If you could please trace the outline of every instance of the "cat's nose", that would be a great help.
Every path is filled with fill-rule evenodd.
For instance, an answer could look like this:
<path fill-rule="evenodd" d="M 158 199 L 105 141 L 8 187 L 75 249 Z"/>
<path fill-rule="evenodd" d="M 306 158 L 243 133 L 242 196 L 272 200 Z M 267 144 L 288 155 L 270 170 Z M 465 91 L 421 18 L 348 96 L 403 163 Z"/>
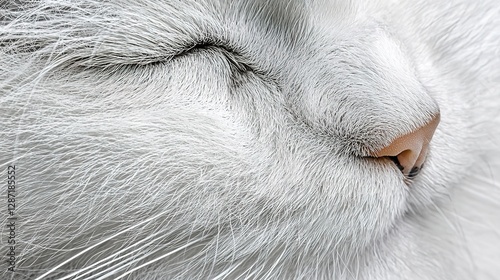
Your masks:
<path fill-rule="evenodd" d="M 418 173 L 424 162 L 427 155 L 429 144 L 438 125 L 440 120 L 440 116 L 438 113 L 430 122 L 414 131 L 405 135 L 400 136 L 394 140 L 387 146 L 382 149 L 375 154 L 376 157 L 389 157 L 394 161 L 405 175 L 412 177 Z"/>

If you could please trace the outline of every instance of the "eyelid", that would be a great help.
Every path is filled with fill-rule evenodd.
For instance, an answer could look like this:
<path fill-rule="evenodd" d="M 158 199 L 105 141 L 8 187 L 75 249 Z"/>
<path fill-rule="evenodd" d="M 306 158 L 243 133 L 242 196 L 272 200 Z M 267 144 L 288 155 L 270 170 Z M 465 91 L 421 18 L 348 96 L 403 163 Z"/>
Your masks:
<path fill-rule="evenodd" d="M 177 54 L 174 56 L 180 56 L 184 54 L 192 52 L 193 50 L 200 49 L 207 49 L 212 47 L 224 50 L 229 53 L 231 53 L 238 56 L 241 56 L 234 46 L 231 46 L 231 44 L 220 40 L 216 40 L 210 39 L 204 38 L 206 39 L 201 39 L 194 43 L 193 44 L 187 45 Z"/>
<path fill-rule="evenodd" d="M 216 42 L 208 40 L 204 41 L 201 41 L 195 44 L 188 46 L 179 52 L 178 54 L 174 55 L 173 59 L 181 58 L 181 57 L 195 53 L 196 51 L 209 50 L 215 50 L 221 52 L 232 65 L 235 66 L 238 71 L 243 72 L 254 71 L 254 67 L 252 67 L 246 62 L 243 55 L 233 47 L 230 47 L 222 42 Z"/>

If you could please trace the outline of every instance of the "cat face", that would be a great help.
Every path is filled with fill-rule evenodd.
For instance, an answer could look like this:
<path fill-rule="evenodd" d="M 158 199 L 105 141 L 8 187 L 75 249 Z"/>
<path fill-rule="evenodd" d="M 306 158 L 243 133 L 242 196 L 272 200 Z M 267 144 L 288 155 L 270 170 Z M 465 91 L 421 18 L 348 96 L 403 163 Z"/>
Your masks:
<path fill-rule="evenodd" d="M 23 234 L 19 249 L 18 271 L 27 275 L 32 266 L 51 276 L 82 275 L 132 276 L 147 278 L 250 277 L 265 278 L 390 279 L 386 260 L 410 251 L 412 242 L 410 216 L 428 211 L 446 195 L 470 164 L 473 156 L 467 143 L 473 118 L 467 109 L 474 98 L 458 86 L 460 82 L 437 66 L 435 53 L 421 36 L 412 41 L 408 32 L 419 33 L 393 23 L 405 15 L 396 9 L 387 13 L 383 4 L 371 7 L 366 4 L 246 1 L 122 1 L 69 3 L 59 1 L 8 11 L 14 19 L 0 39 L 5 57 L 0 59 L 9 69 L 1 77 L 3 105 L 7 156 L 1 161 L 16 164 L 21 170 L 20 179 L 26 187 L 18 192 L 24 203 L 19 209 Z M 390 157 L 372 156 L 395 139 L 419 129 L 441 114 L 441 121 L 434 134 L 421 172 L 409 181 Z M 35 19 L 37 13 L 47 16 L 46 20 Z"/>

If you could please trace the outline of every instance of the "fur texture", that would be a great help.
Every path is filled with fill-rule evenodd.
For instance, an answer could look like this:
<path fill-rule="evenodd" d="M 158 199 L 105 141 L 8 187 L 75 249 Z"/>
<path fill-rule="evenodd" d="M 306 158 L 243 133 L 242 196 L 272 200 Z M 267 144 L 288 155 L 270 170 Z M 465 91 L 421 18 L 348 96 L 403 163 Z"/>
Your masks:
<path fill-rule="evenodd" d="M 47 0 L 39 1 L 9 1 L 0 3 L 0 163 L 3 171 L 10 164 L 16 165 L 17 200 L 16 271 L 1 270 L 3 279 L 495 279 L 500 261 L 500 160 L 500 5 L 496 0 L 410 1 L 256 1 Z M 440 110 L 442 116 L 424 169 L 408 186 L 393 161 L 366 157 L 400 135 L 416 130 Z M 2 243 L 5 247 L 9 230 L 2 226 Z"/>

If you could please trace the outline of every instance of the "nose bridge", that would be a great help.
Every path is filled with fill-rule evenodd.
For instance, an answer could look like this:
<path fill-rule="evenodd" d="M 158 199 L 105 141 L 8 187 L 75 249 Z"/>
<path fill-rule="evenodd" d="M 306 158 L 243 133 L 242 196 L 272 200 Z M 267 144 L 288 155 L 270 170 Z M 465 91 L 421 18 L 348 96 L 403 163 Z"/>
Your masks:
<path fill-rule="evenodd" d="M 429 148 L 429 144 L 440 121 L 440 114 L 438 113 L 433 118 L 433 119 L 426 124 L 420 127 L 416 130 L 401 136 L 393 140 L 391 143 L 374 154 L 375 157 L 395 157 L 400 165 L 400 167 L 405 175 L 411 175 L 416 173 L 422 166 L 426 158 Z"/>
<path fill-rule="evenodd" d="M 312 70 L 303 72 L 303 76 L 293 75 L 291 80 L 297 79 L 304 82 L 297 86 L 299 90 L 292 90 L 290 105 L 296 106 L 293 111 L 312 129 L 318 131 L 322 134 L 332 136 L 338 144 L 335 148 L 357 156 L 400 156 L 406 167 L 404 171 L 408 174 L 413 166 L 423 162 L 430 139 L 439 121 L 439 105 L 421 82 L 409 56 L 401 45 L 384 32 L 374 32 L 361 38 L 348 39 L 329 48 L 319 60 L 304 61 L 304 67 Z M 412 156 L 402 157 L 404 153 Z"/>

